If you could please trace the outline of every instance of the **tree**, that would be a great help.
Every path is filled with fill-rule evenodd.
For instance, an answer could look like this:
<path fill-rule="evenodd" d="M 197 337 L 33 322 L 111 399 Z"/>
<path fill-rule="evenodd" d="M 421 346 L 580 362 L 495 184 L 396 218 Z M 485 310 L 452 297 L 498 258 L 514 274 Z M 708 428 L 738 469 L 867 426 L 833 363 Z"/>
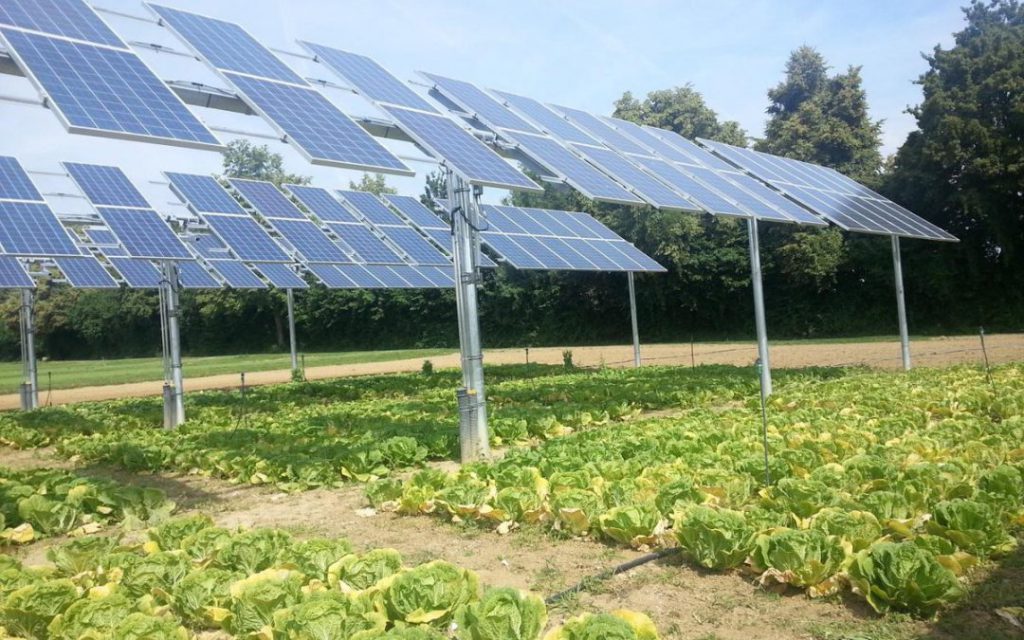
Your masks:
<path fill-rule="evenodd" d="M 379 173 L 372 175 L 364 173 L 358 183 L 353 181 L 349 181 L 349 188 L 353 190 L 369 192 L 379 196 L 386 194 L 396 194 L 397 190 L 387 185 L 385 176 Z"/>
<path fill-rule="evenodd" d="M 719 122 L 716 112 L 707 105 L 702 95 L 689 84 L 683 86 L 650 92 L 643 101 L 638 100 L 628 90 L 615 102 L 613 116 L 634 122 L 677 132 L 687 138 L 701 137 L 739 146 L 747 146 L 746 133 L 736 121 Z"/>
<path fill-rule="evenodd" d="M 237 139 L 228 143 L 223 155 L 222 163 L 224 175 L 231 177 L 246 178 L 272 182 L 278 185 L 287 183 L 296 184 L 309 184 L 310 177 L 288 173 L 283 167 L 283 158 L 280 154 L 271 152 L 267 145 L 256 145 L 247 140 Z"/>
<path fill-rule="evenodd" d="M 770 116 L 765 129 L 765 138 L 755 145 L 758 150 L 831 167 L 859 181 L 876 183 L 882 166 L 880 149 L 881 121 L 872 121 L 869 116 L 866 93 L 863 88 L 859 67 L 850 66 L 846 72 L 829 77 L 827 63 L 822 55 L 812 47 L 803 46 L 792 52 L 786 66 L 786 76 L 782 82 L 767 92 L 770 102 L 767 112 Z"/>

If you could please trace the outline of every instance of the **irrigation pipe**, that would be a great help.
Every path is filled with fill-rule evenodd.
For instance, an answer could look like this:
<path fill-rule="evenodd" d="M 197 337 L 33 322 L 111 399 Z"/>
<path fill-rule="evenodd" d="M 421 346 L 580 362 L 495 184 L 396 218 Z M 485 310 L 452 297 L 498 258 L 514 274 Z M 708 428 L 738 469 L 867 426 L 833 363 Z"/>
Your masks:
<path fill-rule="evenodd" d="M 583 579 L 575 585 L 570 588 L 554 594 L 545 599 L 545 604 L 552 605 L 571 595 L 587 589 L 592 585 L 653 561 L 677 554 L 681 551 L 681 547 L 672 547 L 648 554 Z"/>

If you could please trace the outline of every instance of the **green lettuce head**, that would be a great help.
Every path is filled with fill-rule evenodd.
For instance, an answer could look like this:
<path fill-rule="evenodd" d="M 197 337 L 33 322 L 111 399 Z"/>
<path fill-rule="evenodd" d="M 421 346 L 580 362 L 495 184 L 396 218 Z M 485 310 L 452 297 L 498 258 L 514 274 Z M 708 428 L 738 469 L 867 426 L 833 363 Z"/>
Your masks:
<path fill-rule="evenodd" d="M 441 627 L 451 619 L 456 609 L 479 597 L 479 583 L 475 573 L 443 561 L 434 561 L 394 575 L 389 581 L 385 589 L 384 600 L 390 619 L 411 624 L 429 624 Z"/>
<path fill-rule="evenodd" d="M 516 589 L 502 588 L 488 590 L 482 600 L 465 605 L 456 612 L 459 640 L 538 640 L 547 622 L 547 610 L 545 604 L 539 597 Z"/>
<path fill-rule="evenodd" d="M 855 591 L 865 597 L 872 608 L 881 613 L 894 609 L 928 616 L 933 615 L 941 607 L 959 600 L 964 594 L 954 573 L 942 566 L 930 552 L 910 542 L 880 542 L 858 553 L 848 569 L 849 579 Z"/>
<path fill-rule="evenodd" d="M 694 506 L 679 514 L 674 525 L 674 531 L 680 545 L 689 557 L 702 566 L 714 569 L 725 569 L 735 567 L 742 563 L 753 549 L 755 531 L 746 521 L 743 512 L 700 506 Z"/>

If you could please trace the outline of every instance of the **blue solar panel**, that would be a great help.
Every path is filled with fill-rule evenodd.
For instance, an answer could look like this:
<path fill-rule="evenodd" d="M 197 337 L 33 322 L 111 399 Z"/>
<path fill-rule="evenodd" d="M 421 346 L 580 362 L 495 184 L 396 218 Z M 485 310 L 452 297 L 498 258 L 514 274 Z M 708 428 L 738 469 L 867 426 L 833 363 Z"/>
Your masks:
<path fill-rule="evenodd" d="M 502 233 L 490 232 L 482 232 L 481 241 L 495 251 L 511 265 L 518 269 L 545 269 L 544 264 L 527 251 L 509 236 Z"/>
<path fill-rule="evenodd" d="M 0 199 L 43 201 L 43 198 L 32 182 L 27 173 L 16 158 L 4 156 L 0 156 Z"/>
<path fill-rule="evenodd" d="M 366 265 L 363 268 L 387 288 L 412 288 L 411 284 L 401 275 L 400 266 L 395 267 L 376 265 Z"/>
<path fill-rule="evenodd" d="M 237 289 L 263 289 L 267 288 L 266 284 L 252 271 L 240 261 L 234 260 L 211 260 L 208 265 L 221 276 L 230 287 Z"/>
<path fill-rule="evenodd" d="M 521 118 L 505 107 L 499 102 L 471 83 L 429 73 L 420 72 L 423 76 L 435 84 L 441 93 L 467 112 L 476 116 L 481 122 L 490 127 L 510 129 L 520 131 L 540 133 L 538 129 Z"/>
<path fill-rule="evenodd" d="M 562 218 L 563 224 L 572 225 L 580 237 L 605 239 L 612 240 L 621 240 L 622 238 L 612 230 L 592 216 L 581 212 L 554 212 Z"/>
<path fill-rule="evenodd" d="M 488 225 L 483 229 L 503 233 L 521 233 L 525 234 L 526 230 L 518 225 L 513 219 L 509 217 L 504 208 L 501 208 L 494 205 L 485 205 L 481 208 Z"/>
<path fill-rule="evenodd" d="M 328 264 L 308 264 L 306 268 L 311 272 L 327 287 L 333 289 L 347 289 L 358 288 L 350 279 L 332 265 Z"/>
<path fill-rule="evenodd" d="M 669 144 L 657 136 L 653 135 L 643 127 L 635 123 L 622 119 L 600 116 L 603 122 L 619 130 L 619 132 L 646 148 L 651 150 L 661 157 L 674 162 L 689 163 L 693 162 L 692 158 L 675 147 Z"/>
<path fill-rule="evenodd" d="M 300 44 L 346 80 L 359 92 L 374 102 L 403 106 L 426 111 L 437 111 L 432 106 L 375 61 L 368 57 L 300 40 Z"/>
<path fill-rule="evenodd" d="M 449 228 L 446 224 L 416 198 L 410 196 L 392 195 L 385 195 L 384 199 L 415 225 L 421 228 Z"/>
<path fill-rule="evenodd" d="M 104 207 L 96 207 L 99 214 L 131 256 L 136 257 L 158 259 L 187 259 L 193 256 L 165 221 L 153 210 Z"/>
<path fill-rule="evenodd" d="M 405 226 L 390 226 L 379 228 L 390 240 L 409 256 L 414 263 L 421 265 L 443 266 L 450 264 L 450 260 L 412 228 Z"/>
<path fill-rule="evenodd" d="M 287 184 L 285 188 L 298 199 L 311 213 L 324 222 L 359 222 L 358 218 L 335 198 L 325 189 L 314 187 Z"/>
<path fill-rule="evenodd" d="M 666 272 L 667 269 L 645 254 L 630 243 L 624 240 L 617 241 L 608 241 L 606 245 L 621 253 L 641 266 L 644 271 L 659 272 Z"/>
<path fill-rule="evenodd" d="M 419 267 L 419 271 L 424 273 L 434 281 L 436 286 L 444 288 L 453 287 L 455 282 L 451 268 L 435 267 Z"/>
<path fill-rule="evenodd" d="M 648 126 L 643 126 L 644 130 L 683 153 L 683 154 L 691 159 L 687 163 L 684 159 L 684 163 L 707 167 L 719 170 L 735 170 L 732 166 L 707 151 L 674 131 L 661 129 Z"/>
<path fill-rule="evenodd" d="M 119 246 L 119 242 L 117 238 L 109 229 L 98 227 L 87 228 L 86 233 L 93 243 L 101 246 L 105 245 L 112 246 Z"/>
<path fill-rule="evenodd" d="M 274 219 L 272 223 L 273 228 L 299 252 L 306 262 L 335 263 L 342 263 L 353 262 L 338 245 L 333 241 L 315 224 L 308 220 Z"/>
<path fill-rule="evenodd" d="M 47 94 L 50 106 L 71 132 L 97 134 L 198 147 L 220 149 L 220 143 L 189 110 L 184 104 L 134 53 L 6 29 L 0 29 L 13 55 L 27 73 Z"/>
<path fill-rule="evenodd" d="M 83 0 L 3 0 L 0 4 L 0 24 L 116 47 L 125 48 L 124 43 L 98 16 Z"/>
<path fill-rule="evenodd" d="M 617 260 L 610 257 L 600 250 L 598 241 L 589 241 L 585 239 L 573 238 L 564 239 L 564 242 L 582 256 L 597 269 L 607 271 L 629 271 L 637 266 L 631 261 Z"/>
<path fill-rule="evenodd" d="M 63 226 L 45 203 L 35 203 L 0 201 L 0 247 L 5 253 L 22 256 L 79 256 L 80 252 Z"/>
<path fill-rule="evenodd" d="M 278 288 L 285 289 L 303 289 L 308 288 L 308 284 L 296 273 L 290 265 L 273 263 L 262 263 L 255 266 L 267 279 L 271 284 Z"/>
<path fill-rule="evenodd" d="M 217 214 L 204 214 L 203 218 L 218 237 L 242 260 L 256 262 L 290 262 L 291 258 L 286 253 L 255 220 L 247 216 L 237 216 Z"/>
<path fill-rule="evenodd" d="M 540 102 L 527 97 L 500 91 L 494 92 L 507 102 L 509 108 L 513 109 L 531 120 L 548 133 L 564 141 L 588 144 L 599 144 L 597 140 L 574 125 L 560 115 L 554 112 Z"/>
<path fill-rule="evenodd" d="M 115 257 L 107 257 L 115 270 L 120 273 L 127 285 L 132 288 L 159 288 L 164 280 L 163 275 L 152 263 L 147 260 L 135 258 Z"/>
<path fill-rule="evenodd" d="M 329 229 L 335 233 L 362 261 L 373 264 L 400 264 L 404 262 L 398 254 L 368 228 L 361 223 L 326 223 Z"/>
<path fill-rule="evenodd" d="M 564 115 L 577 126 L 583 129 L 589 134 L 604 142 L 617 151 L 624 153 L 649 154 L 649 151 L 626 136 L 620 133 L 592 114 L 581 110 L 555 105 L 551 106 Z"/>
<path fill-rule="evenodd" d="M 231 178 L 229 182 L 250 204 L 259 214 L 266 218 L 283 218 L 299 220 L 307 220 L 306 216 L 273 184 L 269 182 Z"/>
<path fill-rule="evenodd" d="M 421 271 L 420 268 L 411 266 L 397 266 L 391 268 L 396 271 L 414 288 L 439 288 L 433 279 Z"/>
<path fill-rule="evenodd" d="M 748 211 L 760 219 L 779 221 L 790 221 L 789 217 L 771 207 L 761 200 L 755 197 L 749 192 L 740 188 L 723 174 L 701 167 L 686 166 L 682 169 L 722 193 L 727 193 L 730 198 L 736 201 Z"/>
<path fill-rule="evenodd" d="M 145 198 L 129 180 L 122 170 L 117 167 L 65 162 L 62 164 L 72 178 L 93 205 L 123 207 L 151 208 L 149 204 Z"/>
<path fill-rule="evenodd" d="M 149 7 L 174 31 L 217 69 L 244 73 L 256 76 L 304 85 L 305 81 L 282 62 L 271 52 L 237 24 L 150 3 Z"/>
<path fill-rule="evenodd" d="M 573 262 L 566 257 L 563 257 L 564 251 L 560 251 L 547 245 L 544 238 L 538 238 L 528 235 L 518 235 L 514 236 L 510 236 L 522 249 L 538 261 L 545 269 L 558 270 L 574 269 Z"/>
<path fill-rule="evenodd" d="M 573 145 L 573 147 L 605 171 L 629 186 L 651 204 L 659 208 L 687 211 L 700 211 L 699 207 L 660 181 L 638 168 L 623 156 L 609 149 L 582 145 Z"/>
<path fill-rule="evenodd" d="M 401 219 L 372 193 L 367 192 L 344 190 L 337 190 L 338 194 L 359 213 L 363 215 L 366 219 L 375 224 L 401 224 Z"/>
<path fill-rule="evenodd" d="M 360 288 L 383 288 L 385 285 L 370 272 L 366 267 L 359 265 L 336 265 L 334 268 L 354 283 Z"/>
<path fill-rule="evenodd" d="M 530 215 L 520 208 L 508 206 L 496 206 L 495 209 L 504 215 L 506 221 L 513 223 L 527 234 L 532 235 L 558 235 L 539 220 Z"/>
<path fill-rule="evenodd" d="M 535 183 L 509 164 L 495 152 L 453 121 L 444 116 L 395 107 L 387 107 L 386 111 L 415 142 L 436 157 L 444 160 L 472 183 L 516 190 L 542 191 Z"/>
<path fill-rule="evenodd" d="M 591 198 L 609 202 L 629 204 L 644 204 L 642 200 L 625 189 L 599 170 L 554 140 L 541 136 L 517 133 L 510 137 L 525 154 L 566 182 L 578 191 Z"/>
<path fill-rule="evenodd" d="M 296 86 L 225 72 L 225 77 L 268 119 L 315 164 L 362 169 L 409 175 L 414 173 L 369 134 L 314 88 Z"/>
<path fill-rule="evenodd" d="M 219 259 L 230 258 L 230 253 L 228 247 L 216 236 L 212 234 L 204 234 L 192 237 L 188 241 L 198 254 L 203 257 L 209 259 Z"/>
<path fill-rule="evenodd" d="M 188 289 L 216 289 L 221 288 L 221 284 L 201 265 L 197 262 L 193 260 L 177 263 L 179 278 L 182 287 Z"/>
<path fill-rule="evenodd" d="M 220 184 L 216 179 L 210 176 L 169 172 L 164 173 L 170 181 L 173 190 L 197 213 L 220 213 L 240 215 L 248 215 L 242 207 Z"/>
<path fill-rule="evenodd" d="M 108 288 L 117 288 L 118 284 L 98 260 L 92 257 L 79 257 L 57 258 L 55 263 L 71 286 L 75 288 L 91 289 Z"/>
<path fill-rule="evenodd" d="M 0 289 L 17 288 L 24 289 L 35 288 L 35 283 L 25 270 L 25 268 L 17 258 L 6 256 L 0 256 Z"/>
<path fill-rule="evenodd" d="M 700 182 L 690 175 L 682 172 L 681 167 L 653 158 L 645 158 L 639 157 L 635 159 L 650 171 L 701 206 L 705 210 L 711 213 L 744 217 L 749 214 L 734 203 L 706 185 Z"/>

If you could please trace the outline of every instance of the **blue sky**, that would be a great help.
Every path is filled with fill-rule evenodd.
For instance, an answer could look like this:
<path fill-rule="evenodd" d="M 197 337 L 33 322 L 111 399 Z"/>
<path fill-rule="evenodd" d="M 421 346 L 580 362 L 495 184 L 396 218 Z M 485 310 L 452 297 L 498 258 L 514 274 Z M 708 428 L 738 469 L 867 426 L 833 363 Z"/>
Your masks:
<path fill-rule="evenodd" d="M 962 28 L 960 2 L 918 0 L 843 2 L 833 1 L 726 0 L 715 2 L 644 0 L 625 2 L 572 0 L 466 1 L 418 0 L 164 0 L 168 5 L 237 21 L 270 46 L 296 51 L 298 37 L 371 55 L 405 81 L 418 70 L 430 71 L 599 113 L 610 113 L 613 103 L 626 89 L 641 97 L 648 91 L 692 83 L 722 119 L 737 119 L 753 136 L 762 133 L 767 89 L 780 81 L 789 51 L 804 44 L 819 48 L 836 71 L 861 64 L 873 118 L 884 119 L 884 153 L 893 153 L 916 125 L 904 109 L 921 101 L 920 88 L 912 83 L 928 66 L 920 54 L 938 45 L 951 46 L 953 32 Z M 220 161 L 216 153 L 68 135 L 45 109 L 0 102 L 0 122 L 4 123 L 0 154 L 20 156 L 32 169 L 55 170 L 60 159 L 123 165 L 137 181 L 156 181 L 161 170 L 217 171 Z M 220 83 L 198 62 L 165 55 L 143 54 L 163 78 Z M 269 143 L 284 154 L 291 170 L 312 176 L 322 186 L 343 186 L 358 173 L 310 166 L 284 144 Z M 107 17 L 111 25 L 126 38 L 180 46 L 171 35 L 153 25 Z M 198 109 L 201 118 L 221 126 L 270 132 L 259 120 Z M 0 76 L 0 95 L 35 95 L 25 79 Z M 417 178 L 391 180 L 403 193 L 418 194 L 430 164 L 416 163 Z M 371 114 L 373 109 L 360 100 L 337 91 L 330 96 L 350 112 Z M 144 16 L 147 12 L 137 0 L 94 0 L 96 4 Z M 302 73 L 335 79 L 326 69 L 292 58 L 285 59 Z M 158 207 L 170 200 L 160 186 L 147 188 Z M 400 154 L 415 155 L 412 149 L 397 143 L 391 147 Z M 57 206 L 70 213 L 77 206 L 70 200 Z"/>

